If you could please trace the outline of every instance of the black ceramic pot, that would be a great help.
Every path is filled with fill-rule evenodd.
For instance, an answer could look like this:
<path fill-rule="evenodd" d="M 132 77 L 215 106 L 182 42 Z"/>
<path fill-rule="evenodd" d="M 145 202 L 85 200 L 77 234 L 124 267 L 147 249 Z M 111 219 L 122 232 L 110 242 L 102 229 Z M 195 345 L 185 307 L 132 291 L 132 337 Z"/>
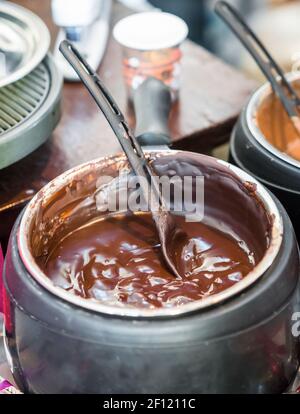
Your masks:
<path fill-rule="evenodd" d="M 5 294 L 5 340 L 8 357 L 14 377 L 22 391 L 32 393 L 276 393 L 283 392 L 293 379 L 298 366 L 299 340 L 292 332 L 293 316 L 299 303 L 299 259 L 297 246 L 290 220 L 281 205 L 272 199 L 266 190 L 243 172 L 220 161 L 220 174 L 234 170 L 241 181 L 254 182 L 257 187 L 257 193 L 266 207 L 273 215 L 272 242 L 269 250 L 262 260 L 263 266 L 237 284 L 232 291 L 218 297 L 211 296 L 204 300 L 180 306 L 180 310 L 166 310 L 160 314 L 153 310 L 149 314 L 130 309 L 113 309 L 78 298 L 54 286 L 38 269 L 29 254 L 26 240 L 28 235 L 37 231 L 34 224 L 39 203 L 64 186 L 91 169 L 92 165 L 97 168 L 121 160 L 113 157 L 78 167 L 58 178 L 44 189 L 30 204 L 16 223 L 10 239 L 4 274 Z M 240 221 L 251 238 L 259 233 L 260 222 L 250 228 L 247 224 L 247 205 L 240 205 L 236 211 Z M 229 197 L 222 209 L 228 208 L 228 220 L 234 219 L 231 213 L 235 207 L 233 197 Z M 193 158 L 199 167 L 211 161 L 210 157 L 192 154 Z M 185 152 L 168 151 L 157 155 L 175 157 L 180 165 L 181 154 L 187 156 Z M 219 180 L 219 173 L 210 178 Z M 209 194 L 205 203 L 210 203 Z"/>
<path fill-rule="evenodd" d="M 272 217 L 272 223 L 268 222 L 269 244 L 261 260 L 244 279 L 220 293 L 173 308 L 145 309 L 109 306 L 102 303 L 83 299 L 54 286 L 37 265 L 33 252 L 33 240 L 42 240 L 47 246 L 65 224 L 60 217 L 65 217 L 79 225 L 100 212 L 90 203 L 76 204 L 98 191 L 97 183 L 100 175 L 117 177 L 120 170 L 128 170 L 128 163 L 123 155 L 100 159 L 77 167 L 57 178 L 41 190 L 30 203 L 16 223 L 10 239 L 4 273 L 5 295 L 5 343 L 14 378 L 22 391 L 34 393 L 282 393 L 295 376 L 299 362 L 299 338 L 295 334 L 293 317 L 299 306 L 299 255 L 292 225 L 283 207 L 268 191 L 249 175 L 234 166 L 202 155 L 166 149 L 161 148 L 148 151 L 153 160 L 159 159 L 178 173 L 191 162 L 193 171 L 204 177 L 204 216 L 228 229 L 236 228 L 242 238 L 255 246 L 258 239 L 266 237 L 266 223 L 258 213 L 257 200 Z M 169 93 L 152 80 L 137 97 L 139 133 L 143 144 L 164 144 L 168 141 L 166 125 L 170 103 Z"/>

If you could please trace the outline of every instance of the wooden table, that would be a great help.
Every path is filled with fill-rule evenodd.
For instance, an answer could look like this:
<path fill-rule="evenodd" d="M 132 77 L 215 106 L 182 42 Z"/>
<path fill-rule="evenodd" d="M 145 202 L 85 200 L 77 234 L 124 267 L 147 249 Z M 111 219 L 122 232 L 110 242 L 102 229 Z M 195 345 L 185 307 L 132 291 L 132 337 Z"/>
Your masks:
<path fill-rule="evenodd" d="M 170 127 L 172 139 L 175 148 L 182 148 L 199 152 L 206 152 L 227 140 L 237 116 L 255 84 L 202 48 L 188 40 L 183 47 L 182 85 L 179 102 L 173 108 L 170 120 Z M 62 117 L 60 123 L 49 140 L 32 154 L 12 166 L 0 171 L 0 208 L 25 190 L 36 191 L 60 173 L 78 164 L 97 157 L 115 153 L 120 150 L 119 145 L 110 128 L 83 86 L 79 84 L 65 84 L 63 92 Z M 120 106 L 127 114 L 132 125 L 134 125 L 134 117 L 129 108 L 121 70 L 121 55 L 119 47 L 111 37 L 106 54 L 98 72 Z M 50 0 L 16 0 L 15 2 L 30 9 L 42 17 L 48 26 L 51 34 L 53 44 L 57 31 L 51 19 Z M 0 215 L 0 241 L 6 239 L 12 224 L 20 209 L 11 209 Z M 115 2 L 113 17 L 114 22 L 131 12 Z"/>

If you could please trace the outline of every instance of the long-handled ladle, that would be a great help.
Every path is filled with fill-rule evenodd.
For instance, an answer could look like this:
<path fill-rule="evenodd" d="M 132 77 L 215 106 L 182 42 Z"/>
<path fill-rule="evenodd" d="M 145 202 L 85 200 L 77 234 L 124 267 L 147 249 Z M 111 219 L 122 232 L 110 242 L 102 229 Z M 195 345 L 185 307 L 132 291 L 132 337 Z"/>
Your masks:
<path fill-rule="evenodd" d="M 140 145 L 127 123 L 121 111 L 112 97 L 97 75 L 70 42 L 64 40 L 60 45 L 61 52 L 74 69 L 105 116 L 119 141 L 120 144 L 123 149 L 136 176 L 141 177 L 140 183 L 143 193 L 147 201 L 150 192 L 151 200 L 155 199 L 157 208 L 151 211 L 156 227 L 161 245 L 163 256 L 169 268 L 177 277 L 181 276 L 174 262 L 173 249 L 174 243 L 180 239 L 180 241 L 187 239 L 187 235 L 176 224 L 172 216 L 166 206 L 159 188 L 154 171 L 146 158 Z"/>
<path fill-rule="evenodd" d="M 300 136 L 300 119 L 298 109 L 300 102 L 300 98 L 290 83 L 289 83 L 280 67 L 262 43 L 251 29 L 237 10 L 225 1 L 219 1 L 215 7 L 215 11 L 236 35 L 252 56 L 270 83 L 274 91 L 282 103 L 295 128 Z"/>

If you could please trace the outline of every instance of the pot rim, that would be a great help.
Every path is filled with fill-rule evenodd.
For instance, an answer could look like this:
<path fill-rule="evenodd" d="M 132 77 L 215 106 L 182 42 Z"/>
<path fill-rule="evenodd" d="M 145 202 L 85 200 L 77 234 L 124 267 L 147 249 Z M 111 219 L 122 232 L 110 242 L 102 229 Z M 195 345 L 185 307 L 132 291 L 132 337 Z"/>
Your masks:
<path fill-rule="evenodd" d="M 273 155 L 289 164 L 298 168 L 300 167 L 300 162 L 287 154 L 284 153 L 279 150 L 268 141 L 258 127 L 256 115 L 258 110 L 258 107 L 267 96 L 271 93 L 272 89 L 270 83 L 266 82 L 254 92 L 249 101 L 246 107 L 246 122 L 251 134 L 255 138 L 257 142 Z M 289 81 L 300 79 L 300 72 L 290 72 L 285 74 L 285 75 Z"/>
<path fill-rule="evenodd" d="M 21 222 L 17 234 L 17 240 L 19 253 L 22 261 L 26 269 L 35 280 L 37 282 L 48 291 L 63 300 L 85 309 L 106 315 L 140 318 L 171 317 L 182 315 L 213 306 L 235 296 L 243 291 L 259 279 L 273 263 L 281 247 L 283 235 L 283 227 L 282 218 L 274 201 L 266 189 L 256 180 L 247 173 L 232 165 L 222 160 L 215 160 L 221 165 L 226 167 L 236 175 L 244 183 L 253 183 L 256 187 L 256 192 L 263 205 L 272 218 L 272 227 L 270 237 L 270 244 L 261 260 L 241 281 L 221 292 L 196 301 L 191 302 L 176 307 L 164 308 L 141 308 L 125 305 L 116 306 L 103 303 L 94 299 L 85 299 L 68 292 L 62 288 L 55 285 L 38 266 L 30 250 L 29 243 L 29 232 L 31 221 L 35 216 L 35 213 L 42 199 L 47 199 L 58 190 L 63 187 L 74 178 L 88 171 L 92 165 L 100 166 L 108 161 L 114 161 L 120 154 L 107 157 L 102 157 L 75 167 L 65 172 L 50 182 L 37 193 L 28 204 L 21 219 Z M 186 151 L 168 150 L 157 150 L 159 151 L 147 150 L 146 154 L 157 154 L 163 156 Z M 210 157 L 205 155 L 197 154 L 204 159 Z"/>

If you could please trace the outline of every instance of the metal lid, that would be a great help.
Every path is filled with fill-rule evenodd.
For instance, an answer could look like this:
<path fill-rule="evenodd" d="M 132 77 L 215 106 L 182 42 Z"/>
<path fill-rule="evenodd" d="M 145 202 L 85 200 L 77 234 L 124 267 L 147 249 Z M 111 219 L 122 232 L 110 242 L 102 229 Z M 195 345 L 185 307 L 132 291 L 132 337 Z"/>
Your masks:
<path fill-rule="evenodd" d="M 27 155 L 33 151 L 48 139 L 59 120 L 60 116 L 60 104 L 62 85 L 62 75 L 58 70 L 51 56 L 47 55 L 45 59 L 31 72 L 27 76 L 12 84 L 6 86 L 0 89 L 0 170 L 14 163 Z"/>
<path fill-rule="evenodd" d="M 47 53 L 50 45 L 50 37 L 49 32 L 46 26 L 40 18 L 26 9 L 9 2 L 0 2 L 0 88 L 18 80 L 26 75 L 34 69 L 43 59 Z"/>

